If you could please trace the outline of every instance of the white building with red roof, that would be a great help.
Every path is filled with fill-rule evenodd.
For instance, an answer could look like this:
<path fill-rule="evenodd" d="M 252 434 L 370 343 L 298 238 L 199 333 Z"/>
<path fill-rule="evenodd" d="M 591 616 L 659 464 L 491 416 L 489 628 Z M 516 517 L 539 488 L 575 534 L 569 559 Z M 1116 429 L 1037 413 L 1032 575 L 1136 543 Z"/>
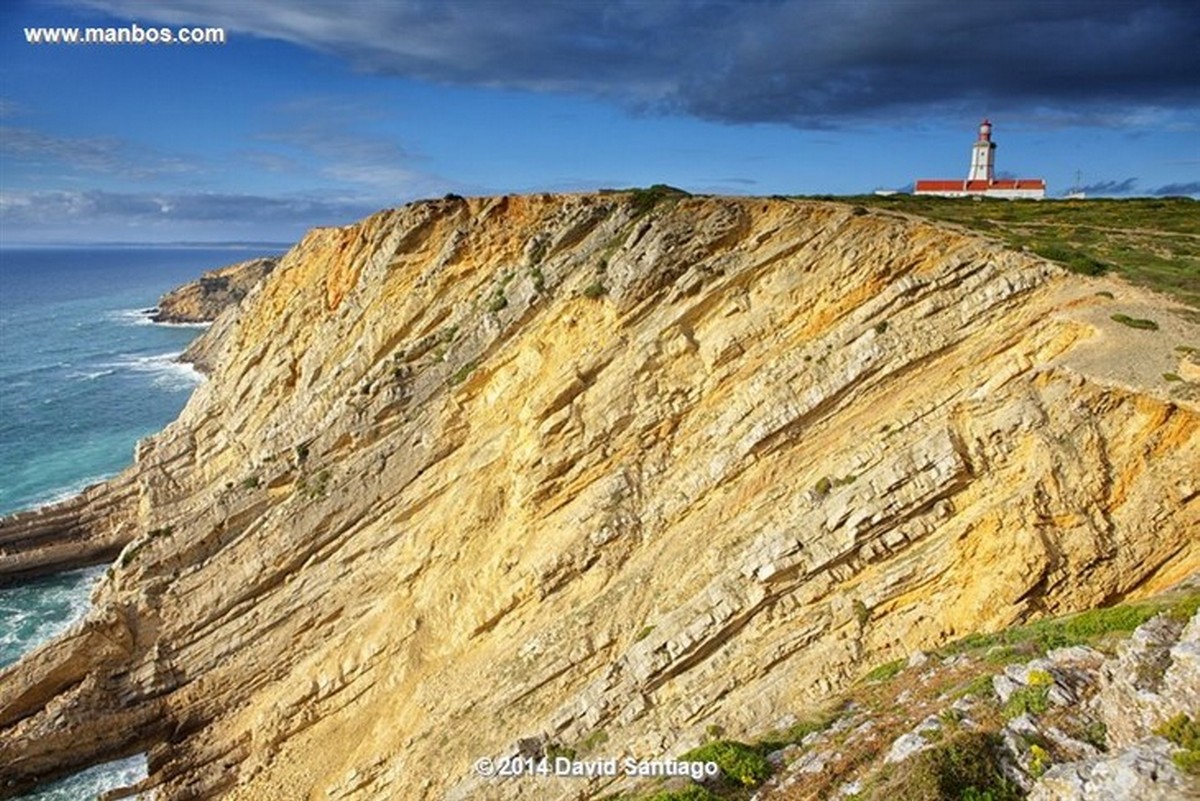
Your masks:
<path fill-rule="evenodd" d="M 915 182 L 914 193 L 920 195 L 933 195 L 949 197 L 993 197 L 1005 199 L 1043 199 L 1045 195 L 1045 180 L 1040 178 L 996 179 L 994 173 L 996 143 L 991 140 L 992 124 L 986 119 L 979 125 L 979 136 L 973 146 L 969 175 L 964 179 L 919 179 Z"/>

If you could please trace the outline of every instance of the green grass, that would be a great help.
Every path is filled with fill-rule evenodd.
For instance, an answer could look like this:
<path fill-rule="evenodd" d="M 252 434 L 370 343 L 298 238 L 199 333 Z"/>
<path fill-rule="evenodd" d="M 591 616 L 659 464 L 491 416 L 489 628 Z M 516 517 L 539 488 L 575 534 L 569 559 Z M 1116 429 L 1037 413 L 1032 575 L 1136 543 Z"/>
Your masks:
<path fill-rule="evenodd" d="M 502 310 L 508 306 L 508 301 L 502 290 L 498 290 L 491 298 L 487 306 L 488 312 L 496 313 Z"/>
<path fill-rule="evenodd" d="M 539 294 L 544 294 L 546 289 L 545 276 L 540 268 L 535 266 L 529 270 L 529 275 L 531 279 L 534 290 Z"/>
<path fill-rule="evenodd" d="M 1173 759 L 1178 767 L 1184 772 L 1193 775 L 1200 775 L 1200 719 L 1193 720 L 1187 713 L 1181 713 L 1161 724 L 1153 732 L 1183 749 L 1173 755 Z"/>
<path fill-rule="evenodd" d="M 956 697 L 975 697 L 989 700 L 995 697 L 993 675 L 989 673 L 984 673 L 973 678 L 956 693 Z"/>
<path fill-rule="evenodd" d="M 1162 376 L 1165 381 L 1170 382 L 1182 382 L 1183 380 L 1178 374 L 1171 372 L 1165 372 Z"/>
<path fill-rule="evenodd" d="M 601 282 L 593 282 L 583 289 L 583 295 L 590 299 L 597 299 L 607 294 L 607 289 Z"/>
<path fill-rule="evenodd" d="M 948 738 L 931 749 L 919 753 L 891 768 L 889 775 L 866 796 L 874 801 L 1016 801 L 1024 796 L 1004 775 L 1000 753 L 1002 746 L 998 735 L 984 732 L 963 732 Z"/>
<path fill-rule="evenodd" d="M 1004 705 L 1003 710 L 1004 717 L 1010 720 L 1027 713 L 1037 715 L 1045 713 L 1049 707 L 1048 686 L 1027 686 L 1014 691 Z"/>
<path fill-rule="evenodd" d="M 896 676 L 903 670 L 907 663 L 905 659 L 901 658 L 878 666 L 867 673 L 864 677 L 864 681 L 871 682 L 879 682 L 888 680 Z"/>
<path fill-rule="evenodd" d="M 1105 271 L 1117 273 L 1133 283 L 1171 295 L 1194 308 L 1200 308 L 1200 202 L 1189 198 L 1154 198 L 1033 201 L 975 200 L 905 195 L 871 196 L 837 198 L 852 204 L 890 210 L 955 223 L 999 239 L 1015 249 L 1024 248 L 1076 272 L 1095 275 Z"/>
<path fill-rule="evenodd" d="M 655 184 L 648 188 L 639 188 L 631 190 L 631 202 L 636 218 L 648 213 L 664 200 L 670 200 L 677 201 L 682 198 L 691 196 L 686 191 L 663 184 Z"/>
<path fill-rule="evenodd" d="M 695 785 L 681 790 L 660 792 L 652 795 L 643 797 L 638 801 L 719 801 L 719 797 L 702 786 Z"/>
<path fill-rule="evenodd" d="M 976 634 L 967 636 L 940 649 L 937 653 L 942 656 L 980 650 L 985 651 L 994 649 L 1004 656 L 1015 654 L 1023 657 L 1066 646 L 1092 644 L 1113 633 L 1128 633 L 1160 612 L 1190 617 L 1200 603 L 1200 593 L 1191 593 L 1175 601 L 1144 602 L 1097 609 L 1062 618 L 1048 619 L 990 634 Z"/>
<path fill-rule="evenodd" d="M 477 360 L 470 360 L 464 364 L 449 377 L 448 381 L 451 386 L 459 384 L 464 380 L 475 370 L 478 365 Z"/>
<path fill-rule="evenodd" d="M 771 733 L 756 743 L 756 747 L 764 754 L 768 754 L 794 744 L 800 743 L 809 735 L 815 732 L 823 731 L 835 722 L 837 718 L 835 714 L 822 714 L 815 717 L 803 720 L 783 729 Z"/>
<path fill-rule="evenodd" d="M 756 787 L 770 776 L 772 769 L 761 746 L 753 746 L 734 741 L 722 740 L 706 744 L 690 751 L 680 757 L 680 761 L 691 762 L 713 762 L 717 764 L 725 778 L 732 783 L 747 787 Z"/>
<path fill-rule="evenodd" d="M 1155 321 L 1141 318 L 1133 318 L 1123 314 L 1113 314 L 1110 319 L 1132 328 L 1146 330 L 1158 330 L 1159 326 Z"/>

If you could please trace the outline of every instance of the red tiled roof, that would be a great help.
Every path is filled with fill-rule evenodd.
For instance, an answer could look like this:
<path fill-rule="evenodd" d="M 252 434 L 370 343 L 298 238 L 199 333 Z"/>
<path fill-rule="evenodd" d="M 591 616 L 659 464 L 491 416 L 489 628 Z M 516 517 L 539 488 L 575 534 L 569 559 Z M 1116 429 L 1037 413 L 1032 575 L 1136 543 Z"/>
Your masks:
<path fill-rule="evenodd" d="M 995 180 L 990 183 L 982 180 L 971 181 L 963 180 L 923 179 L 915 181 L 915 191 L 946 191 L 969 192 L 983 192 L 989 190 L 1046 189 L 1044 179 L 1036 179 L 1013 179 Z"/>

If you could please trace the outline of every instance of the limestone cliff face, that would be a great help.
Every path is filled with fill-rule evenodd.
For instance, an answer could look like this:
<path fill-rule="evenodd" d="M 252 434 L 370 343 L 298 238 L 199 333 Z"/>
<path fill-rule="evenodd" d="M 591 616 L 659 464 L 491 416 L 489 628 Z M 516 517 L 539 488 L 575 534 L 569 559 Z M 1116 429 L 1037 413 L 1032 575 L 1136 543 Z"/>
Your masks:
<path fill-rule="evenodd" d="M 278 258 L 268 257 L 249 260 L 206 272 L 197 280 L 170 291 L 161 298 L 152 319 L 156 322 L 181 323 L 212 322 L 224 309 L 234 306 L 276 266 Z"/>
<path fill-rule="evenodd" d="M 176 423 L 143 443 L 126 478 L 136 484 L 135 537 L 119 556 L 86 621 L 0 675 L 0 776 L 12 787 L 80 764 L 149 747 L 151 780 L 169 798 L 573 798 L 618 789 L 610 780 L 482 780 L 471 773 L 475 758 L 516 753 L 518 741 L 539 738 L 597 756 L 664 757 L 692 746 L 711 723 L 738 737 L 823 699 L 873 664 L 965 633 L 1153 591 L 1200 568 L 1200 409 L 1191 384 L 1161 380 L 1197 328 L 1126 286 L 1068 276 L 1049 264 L 942 226 L 838 205 L 779 200 L 687 198 L 642 211 L 626 194 L 437 200 L 379 213 L 351 227 L 313 231 L 289 253 L 238 314 L 204 334 L 213 370 Z M 1110 319 L 1115 312 L 1158 319 L 1159 331 L 1130 330 Z"/>

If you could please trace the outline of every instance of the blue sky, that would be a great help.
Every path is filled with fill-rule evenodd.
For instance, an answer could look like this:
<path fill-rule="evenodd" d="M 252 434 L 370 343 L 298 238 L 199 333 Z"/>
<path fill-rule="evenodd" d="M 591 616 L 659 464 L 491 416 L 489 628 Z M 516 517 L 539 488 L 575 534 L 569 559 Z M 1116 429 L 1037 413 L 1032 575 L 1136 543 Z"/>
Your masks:
<path fill-rule="evenodd" d="M 999 174 L 1047 179 L 1051 196 L 1070 190 L 1078 170 L 1091 194 L 1200 194 L 1200 11 L 1192 1 L 1018 0 L 996 3 L 925 0 L 622 0 L 596 1 L 451 0 L 6 0 L 0 11 L 0 244 L 59 242 L 291 241 L 314 225 L 345 224 L 377 209 L 450 192 L 470 194 L 581 190 L 667 183 L 695 192 L 742 194 L 847 194 L 908 186 L 914 179 L 964 176 L 976 126 L 984 115 L 994 122 Z M 29 27 L 133 26 L 223 26 L 225 45 L 36 45 L 26 42 Z"/>

